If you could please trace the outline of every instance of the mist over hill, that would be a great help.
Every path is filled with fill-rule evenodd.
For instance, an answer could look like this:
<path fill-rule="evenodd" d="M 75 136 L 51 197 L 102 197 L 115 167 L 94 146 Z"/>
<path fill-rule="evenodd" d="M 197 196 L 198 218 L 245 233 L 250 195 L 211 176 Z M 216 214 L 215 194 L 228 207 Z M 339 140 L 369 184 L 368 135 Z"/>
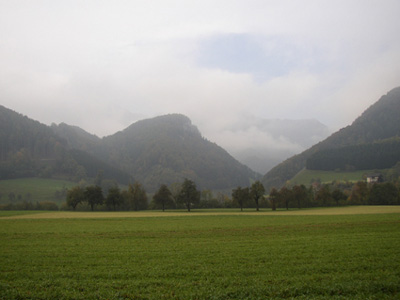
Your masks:
<path fill-rule="evenodd" d="M 275 167 L 263 177 L 263 182 L 268 192 L 271 187 L 280 187 L 297 174 L 301 170 L 306 167 L 307 161 L 311 156 L 320 151 L 328 149 L 334 149 L 356 145 L 368 144 L 400 136 L 400 86 L 393 89 L 383 96 L 375 103 L 372 105 L 359 117 L 350 125 L 340 130 L 321 142 L 303 152 L 288 159 Z"/>
<path fill-rule="evenodd" d="M 227 141 L 221 140 L 222 145 L 237 159 L 254 170 L 262 174 L 266 174 L 270 169 L 286 159 L 301 152 L 329 136 L 330 132 L 327 126 L 314 119 L 304 120 L 272 119 L 265 119 L 250 117 L 235 127 L 228 128 L 225 132 L 231 139 Z M 238 139 L 241 143 L 232 143 Z"/>
<path fill-rule="evenodd" d="M 15 112 L 4 107 L 0 107 L 0 122 L 1 126 L 0 135 L 1 146 L 0 153 L 0 170 L 2 179 L 25 177 L 66 178 L 77 181 L 82 179 L 95 177 L 101 171 L 105 179 L 112 179 L 124 184 L 135 181 L 139 181 L 150 191 L 155 191 L 161 183 L 170 184 L 183 181 L 185 177 L 194 180 L 201 189 L 229 189 L 238 185 L 247 185 L 261 176 L 236 160 L 222 148 L 202 137 L 199 131 L 186 116 L 175 114 L 157 117 L 136 122 L 124 130 L 101 139 L 89 133 L 78 127 L 65 124 L 47 126 Z"/>
<path fill-rule="evenodd" d="M 0 105 L 0 175 L 1 179 L 26 177 L 63 178 L 78 181 L 82 179 L 95 177 L 102 170 L 105 179 L 112 179 L 124 184 L 135 181 L 141 182 L 148 191 L 155 191 L 161 183 L 170 184 L 183 181 L 184 177 L 194 180 L 201 189 L 229 189 L 239 186 L 248 186 L 251 181 L 259 178 L 259 174 L 246 166 L 244 162 L 256 169 L 269 168 L 284 155 L 291 155 L 292 151 L 298 151 L 327 134 L 328 128 L 316 120 L 273 120 L 247 119 L 227 129 L 240 140 L 241 147 L 222 147 L 206 139 L 188 117 L 178 114 L 171 114 L 135 122 L 125 129 L 107 137 L 100 138 L 81 129 L 64 123 L 47 126 Z M 364 157 L 369 157 L 369 149 L 387 149 L 388 153 L 396 152 L 391 138 L 400 137 L 400 87 L 394 89 L 370 107 L 349 126 L 342 129 L 303 152 L 288 159 L 271 169 L 262 179 L 268 191 L 272 186 L 279 187 L 307 166 L 307 161 L 311 158 L 309 165 L 321 165 L 322 157 L 337 157 L 354 149 L 362 149 Z M 336 148 L 363 145 L 362 147 L 326 152 L 321 151 Z M 342 160 L 340 169 L 352 165 L 351 160 Z M 388 139 L 391 144 L 367 145 Z M 324 168 L 333 168 L 336 166 L 324 166 Z M 366 164 L 358 163 L 352 167 Z"/>
<path fill-rule="evenodd" d="M 185 115 L 172 114 L 136 122 L 124 130 L 113 135 L 103 138 L 103 151 L 101 155 L 111 163 L 132 174 L 134 178 L 153 189 L 157 188 L 162 183 L 170 184 L 176 182 L 181 182 L 185 177 L 194 180 L 200 187 L 214 189 L 233 187 L 239 185 L 248 185 L 251 179 L 256 179 L 258 175 L 253 171 L 236 160 L 222 148 L 202 137 L 199 131 Z"/>

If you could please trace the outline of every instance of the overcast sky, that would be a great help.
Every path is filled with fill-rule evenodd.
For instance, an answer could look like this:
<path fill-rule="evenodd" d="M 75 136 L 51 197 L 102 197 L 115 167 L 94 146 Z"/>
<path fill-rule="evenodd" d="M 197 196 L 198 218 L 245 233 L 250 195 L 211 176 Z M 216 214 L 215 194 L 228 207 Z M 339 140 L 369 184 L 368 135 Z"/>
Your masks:
<path fill-rule="evenodd" d="M 400 1 L 380 0 L 341 1 L 229 0 L 173 1 L 169 0 L 93 1 L 56 0 L 42 1 L 0 0 L 0 104 L 47 124 L 63 122 L 80 127 L 99 136 L 115 133 L 139 119 L 170 113 L 182 113 L 188 116 L 208 139 L 226 146 L 226 134 L 247 118 L 315 119 L 334 129 L 347 126 L 367 108 L 391 89 L 400 85 Z M 252 132 L 253 139 L 264 138 Z"/>

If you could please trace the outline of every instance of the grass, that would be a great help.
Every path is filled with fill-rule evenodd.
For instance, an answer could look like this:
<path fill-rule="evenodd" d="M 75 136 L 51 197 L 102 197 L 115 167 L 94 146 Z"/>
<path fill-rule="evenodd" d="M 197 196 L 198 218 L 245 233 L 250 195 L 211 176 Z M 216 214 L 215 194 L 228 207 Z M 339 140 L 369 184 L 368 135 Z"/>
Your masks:
<path fill-rule="evenodd" d="M 150 210 L 134 212 L 135 211 L 113 212 L 84 212 L 62 211 L 0 211 L 0 218 L 17 219 L 62 219 L 66 218 L 70 219 L 78 218 L 76 219 L 87 218 L 93 219 L 104 218 L 132 218 L 155 217 L 201 216 L 238 215 L 236 216 L 253 215 L 261 216 L 262 215 L 269 216 L 285 215 L 289 216 L 302 215 L 317 215 L 321 216 L 326 215 L 343 215 L 366 214 L 373 214 L 400 213 L 400 206 L 344 206 L 344 207 L 296 209 L 291 208 L 290 210 L 280 209 L 273 211 L 270 209 L 262 209 L 258 212 L 253 209 L 245 209 L 241 213 L 238 208 L 232 209 L 194 209 L 189 213 L 185 210 L 166 210 L 165 212 L 154 210 Z"/>
<path fill-rule="evenodd" d="M 64 180 L 47 179 L 37 178 L 21 178 L 23 179 L 0 180 L 0 195 L 1 193 L 0 203 L 10 203 L 8 196 L 10 193 L 14 193 L 15 197 L 15 202 L 20 202 L 24 200 L 33 202 L 48 201 L 53 201 L 60 204 L 61 202 L 65 201 L 65 196 L 60 197 L 56 197 L 56 192 L 61 192 L 63 189 L 73 187 L 76 183 Z M 18 194 L 22 198 L 18 201 Z"/>
<path fill-rule="evenodd" d="M 369 173 L 373 173 L 376 171 L 370 170 L 371 171 L 366 170 L 354 171 L 339 171 L 341 172 L 331 171 L 309 170 L 303 169 L 305 170 L 300 171 L 296 176 L 291 179 L 291 184 L 303 184 L 307 186 L 310 185 L 313 180 L 320 179 L 322 183 L 330 183 L 334 181 L 344 181 L 355 182 L 364 180 L 362 176 Z"/>
<path fill-rule="evenodd" d="M 229 211 L 222 212 L 202 211 L 195 214 L 177 211 L 166 214 L 158 211 L 151 215 L 147 212 L 135 213 L 71 213 L 72 218 L 47 218 L 43 216 L 58 215 L 52 212 L 23 219 L 19 216 L 3 216 L 0 220 L 0 299 L 294 299 L 394 299 L 400 297 L 400 258 L 398 251 L 400 244 L 400 214 L 397 207 L 387 207 L 384 212 L 378 208 L 378 214 L 370 210 L 357 214 L 362 208 L 352 210 L 353 214 L 340 214 L 334 209 L 308 210 L 321 212 L 317 215 L 306 215 L 307 210 L 302 210 L 303 215 L 290 214 L 280 215 L 265 211 L 259 214 L 248 212 L 239 215 Z"/>

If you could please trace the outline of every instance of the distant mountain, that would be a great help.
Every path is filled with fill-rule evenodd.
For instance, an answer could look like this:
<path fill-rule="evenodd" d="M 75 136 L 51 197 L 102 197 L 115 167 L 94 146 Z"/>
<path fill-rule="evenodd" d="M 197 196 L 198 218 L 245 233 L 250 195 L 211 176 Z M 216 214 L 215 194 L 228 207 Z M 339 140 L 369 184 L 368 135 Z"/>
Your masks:
<path fill-rule="evenodd" d="M 62 140 L 47 126 L 15 112 L 0 105 L 0 179 L 32 176 L 38 173 L 42 174 L 47 172 L 50 161 L 53 166 L 54 163 L 61 154 L 64 146 Z"/>
<path fill-rule="evenodd" d="M 331 133 L 327 126 L 316 120 L 310 119 L 301 120 L 273 119 L 264 119 L 251 117 L 237 127 L 228 129 L 234 135 L 242 136 L 246 142 L 240 144 L 240 148 L 234 145 L 232 147 L 224 146 L 230 153 L 242 163 L 256 171 L 263 174 L 267 173 L 270 169 L 289 157 L 301 152 L 329 136 Z M 253 140 L 247 141 L 246 136 L 250 136 Z"/>
<path fill-rule="evenodd" d="M 351 125 L 344 128 L 335 133 L 326 139 L 298 155 L 293 156 L 272 169 L 263 178 L 263 182 L 268 191 L 272 186 L 279 187 L 286 183 L 285 182 L 293 177 L 306 166 L 307 160 L 314 154 L 320 151 L 328 149 L 334 149 L 349 146 L 366 144 L 375 142 L 400 136 L 400 87 L 397 87 L 382 97 L 374 104 L 370 107 L 358 118 Z"/>
<path fill-rule="evenodd" d="M 25 177 L 44 177 L 65 178 L 73 180 L 79 180 L 87 177 L 95 177 L 101 169 L 104 179 L 113 179 L 126 184 L 129 182 L 129 175 L 86 152 L 74 150 L 79 143 L 80 148 L 93 148 L 99 145 L 101 140 L 84 132 L 84 131 L 76 127 L 72 127 L 64 124 L 58 127 L 54 125 L 50 127 L 4 107 L 0 105 L 0 179 L 18 178 Z"/>
<path fill-rule="evenodd" d="M 103 138 L 103 150 L 102 157 L 111 163 L 128 172 L 137 180 L 141 182 L 151 190 L 155 190 L 162 183 L 170 184 L 176 182 L 182 182 L 185 177 L 195 181 L 200 188 L 219 189 L 226 189 L 240 185 L 244 186 L 249 184 L 251 179 L 256 179 L 259 175 L 236 160 L 223 149 L 217 145 L 203 138 L 196 126 L 191 123 L 190 119 L 185 116 L 177 114 L 172 114 L 136 122 L 124 130 L 113 135 Z"/>
<path fill-rule="evenodd" d="M 23 149 L 29 150 L 29 156 L 33 159 L 44 159 L 55 158 L 56 154 L 56 145 L 63 147 L 63 141 L 47 126 L 31 119 L 21 114 L 15 112 L 0 105 L 0 162 L 9 159 L 10 154 L 14 154 Z"/>
<path fill-rule="evenodd" d="M 101 139 L 95 135 L 91 134 L 80 128 L 76 126 L 72 126 L 64 123 L 57 125 L 53 123 L 51 126 L 51 128 L 56 135 L 64 140 L 68 147 L 72 149 L 78 149 L 84 151 L 88 151 L 90 152 L 101 144 Z"/>
<path fill-rule="evenodd" d="M 219 146 L 206 140 L 188 118 L 182 115 L 174 114 L 136 122 L 124 130 L 113 135 L 101 139 L 77 127 L 63 124 L 47 126 L 15 112 L 4 107 L 0 107 L 0 179 L 34 176 L 43 177 L 60 177 L 78 180 L 88 177 L 94 178 L 100 171 L 105 179 L 113 179 L 125 184 L 136 180 L 144 184 L 148 191 L 154 191 L 163 183 L 168 184 L 183 181 L 184 177 L 194 180 L 200 188 L 219 189 L 229 189 L 238 185 L 248 185 L 250 181 L 261 176 L 240 163 Z"/>

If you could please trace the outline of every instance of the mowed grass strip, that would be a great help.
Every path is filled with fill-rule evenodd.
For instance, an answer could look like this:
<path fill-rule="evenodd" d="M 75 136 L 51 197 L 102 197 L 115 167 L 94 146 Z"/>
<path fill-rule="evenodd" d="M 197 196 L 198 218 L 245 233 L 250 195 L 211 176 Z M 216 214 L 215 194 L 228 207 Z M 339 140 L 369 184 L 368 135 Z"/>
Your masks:
<path fill-rule="evenodd" d="M 333 215 L 228 215 L 193 215 L 160 217 L 124 218 L 0 219 L 0 299 L 7 299 L 286 299 L 394 299 L 400 297 L 400 255 L 400 213 L 385 214 Z"/>
<path fill-rule="evenodd" d="M 344 207 L 324 208 L 291 209 L 287 210 L 282 209 L 275 211 L 268 209 L 262 209 L 258 213 L 253 209 L 246 209 L 242 212 L 237 209 L 208 209 L 192 210 L 190 213 L 185 210 L 153 211 L 148 211 L 108 212 L 83 212 L 61 211 L 0 211 L 0 218 L 9 219 L 44 219 L 79 218 L 128 218 L 159 217 L 196 216 L 208 216 L 231 215 L 243 216 L 244 215 L 263 215 L 267 216 L 278 215 L 343 215 L 366 214 L 377 214 L 400 213 L 400 206 L 348 206 Z"/>

